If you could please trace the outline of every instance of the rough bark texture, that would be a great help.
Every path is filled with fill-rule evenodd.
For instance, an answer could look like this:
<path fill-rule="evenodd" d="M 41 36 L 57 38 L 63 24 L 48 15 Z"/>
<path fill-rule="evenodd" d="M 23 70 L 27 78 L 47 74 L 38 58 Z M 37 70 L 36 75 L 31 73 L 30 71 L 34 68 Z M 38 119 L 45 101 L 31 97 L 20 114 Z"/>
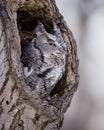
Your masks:
<path fill-rule="evenodd" d="M 63 120 L 64 114 L 70 104 L 73 95 L 78 85 L 78 67 L 77 50 L 75 41 L 71 32 L 68 28 L 62 16 L 59 12 L 57 8 L 54 0 L 0 0 L 0 130 L 60 130 Z M 23 70 L 21 60 L 21 45 L 24 40 L 28 37 L 32 37 L 31 28 L 27 28 L 29 24 L 33 28 L 36 20 L 41 20 L 50 32 L 52 31 L 49 25 L 53 22 L 59 25 L 61 31 L 64 39 L 67 44 L 68 48 L 68 58 L 67 62 L 65 78 L 61 79 L 60 83 L 56 87 L 61 85 L 64 81 L 64 84 L 61 89 L 57 89 L 53 91 L 52 95 L 45 99 L 44 100 L 40 98 L 35 91 L 31 91 L 30 87 L 26 84 L 24 78 L 23 74 Z M 29 14 L 27 18 L 22 17 L 23 21 L 21 21 L 19 17 L 23 13 Z M 24 25 L 25 31 L 21 31 L 18 27 L 22 24 Z"/>

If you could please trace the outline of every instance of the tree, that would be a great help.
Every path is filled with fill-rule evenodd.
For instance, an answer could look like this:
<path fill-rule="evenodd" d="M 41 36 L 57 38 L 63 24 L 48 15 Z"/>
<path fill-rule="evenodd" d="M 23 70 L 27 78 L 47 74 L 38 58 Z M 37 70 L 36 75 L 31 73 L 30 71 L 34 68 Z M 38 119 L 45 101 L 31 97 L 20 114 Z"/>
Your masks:
<path fill-rule="evenodd" d="M 75 41 L 71 32 L 68 28 L 62 16 L 57 8 L 54 0 L 39 0 L 41 1 L 35 0 L 0 0 L 0 129 L 3 130 L 23 130 L 21 129 L 28 130 L 60 130 L 63 120 L 64 114 L 70 104 L 73 95 L 78 85 L 78 67 L 77 50 Z M 61 31 L 63 38 L 67 45 L 68 49 L 68 53 L 66 62 L 67 62 L 65 69 L 64 75 L 56 85 L 50 95 L 44 99 L 40 98 L 36 91 L 32 91 L 30 87 L 26 83 L 24 79 L 23 71 L 23 67 L 21 62 L 22 48 L 22 43 L 27 39 L 33 37 L 32 29 L 35 28 L 38 20 L 42 22 L 45 26 L 48 32 L 52 33 L 52 23 L 55 22 L 59 27 Z"/>

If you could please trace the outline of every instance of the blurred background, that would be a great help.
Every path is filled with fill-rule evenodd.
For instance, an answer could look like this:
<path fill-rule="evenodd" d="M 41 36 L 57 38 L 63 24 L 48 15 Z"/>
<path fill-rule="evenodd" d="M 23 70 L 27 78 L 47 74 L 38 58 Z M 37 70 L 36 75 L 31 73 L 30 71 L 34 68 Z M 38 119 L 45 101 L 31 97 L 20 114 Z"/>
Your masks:
<path fill-rule="evenodd" d="M 79 87 L 73 98 L 71 105 L 67 112 L 66 111 L 64 123 L 62 130 L 104 130 L 104 0 L 56 0 L 57 5 L 60 11 L 63 15 L 69 27 L 72 31 L 77 42 L 78 50 L 78 54 L 80 62 L 79 70 L 80 76 L 80 80 Z"/>

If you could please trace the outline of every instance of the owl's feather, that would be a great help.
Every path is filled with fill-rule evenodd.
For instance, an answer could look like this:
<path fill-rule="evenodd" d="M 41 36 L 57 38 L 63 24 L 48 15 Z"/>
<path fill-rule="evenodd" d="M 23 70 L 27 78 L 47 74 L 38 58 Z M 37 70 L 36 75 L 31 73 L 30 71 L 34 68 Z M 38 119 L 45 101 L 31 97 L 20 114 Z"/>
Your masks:
<path fill-rule="evenodd" d="M 67 53 L 67 49 L 66 44 L 63 39 L 61 32 L 59 28 L 55 23 L 53 24 L 54 34 L 49 34 L 45 29 L 44 25 L 43 25 L 40 21 L 34 31 L 34 33 L 37 37 L 32 40 L 33 41 L 28 41 L 23 48 L 22 53 L 22 61 L 24 68 L 24 72 L 26 83 L 30 86 L 32 90 L 34 90 L 39 94 L 41 98 L 49 96 L 55 86 L 62 77 L 65 71 L 66 61 Z"/>

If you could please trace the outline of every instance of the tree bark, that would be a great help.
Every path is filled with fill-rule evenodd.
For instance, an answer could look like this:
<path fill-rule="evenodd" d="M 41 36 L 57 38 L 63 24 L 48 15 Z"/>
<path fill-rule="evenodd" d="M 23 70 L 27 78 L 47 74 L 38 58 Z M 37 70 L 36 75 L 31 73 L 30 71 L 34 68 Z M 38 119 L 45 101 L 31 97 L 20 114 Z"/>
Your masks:
<path fill-rule="evenodd" d="M 60 130 L 63 120 L 64 114 L 69 106 L 74 93 L 78 85 L 78 78 L 79 80 L 78 72 L 78 68 L 77 49 L 75 41 L 71 32 L 68 28 L 62 16 L 57 8 L 54 0 L 0 0 L 0 130 Z M 66 43 L 68 48 L 68 52 L 66 69 L 64 78 L 61 79 L 60 83 L 55 86 L 57 87 L 64 83 L 61 89 L 56 89 L 51 96 L 45 99 L 41 99 L 35 91 L 31 91 L 31 89 L 25 82 L 23 73 L 23 69 L 21 61 L 21 44 L 25 41 L 27 37 L 32 37 L 31 30 L 34 26 L 36 20 L 42 21 L 46 26 L 47 30 L 51 31 L 49 24 L 50 25 L 53 21 L 58 25 L 61 31 L 63 38 Z M 23 24 L 25 31 L 21 31 L 20 24 Z M 24 14 L 28 14 L 28 17 L 24 18 Z"/>

